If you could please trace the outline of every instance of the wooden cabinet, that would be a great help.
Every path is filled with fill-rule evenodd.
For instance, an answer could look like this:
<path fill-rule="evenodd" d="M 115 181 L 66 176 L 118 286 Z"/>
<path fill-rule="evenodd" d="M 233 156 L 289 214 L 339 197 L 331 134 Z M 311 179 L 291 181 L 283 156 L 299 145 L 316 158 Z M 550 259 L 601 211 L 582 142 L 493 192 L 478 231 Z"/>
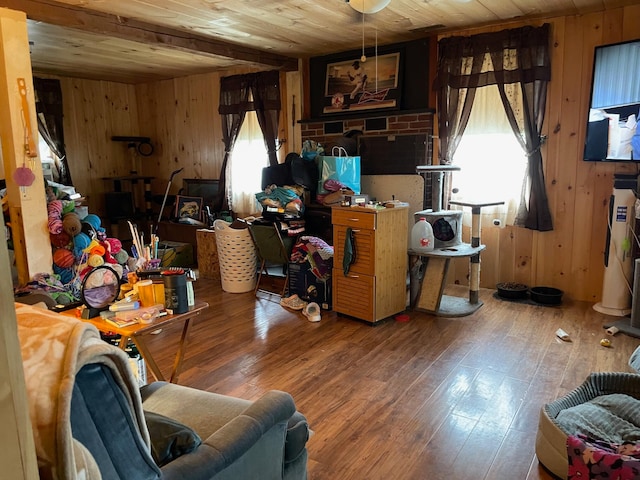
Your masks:
<path fill-rule="evenodd" d="M 197 230 L 203 228 L 202 226 L 191 225 L 174 222 L 162 221 L 158 223 L 157 233 L 161 242 L 168 241 L 186 243 L 192 245 L 194 258 L 197 258 L 197 239 L 196 234 Z"/>
<path fill-rule="evenodd" d="M 406 208 L 373 209 L 357 207 L 333 207 L 332 214 L 334 249 L 334 266 L 332 279 L 333 297 L 333 309 L 337 312 L 373 323 L 405 310 L 406 306 L 407 242 L 408 216 Z M 355 261 L 350 265 L 348 273 L 344 274 L 343 262 L 348 228 L 352 228 L 354 241 Z"/>

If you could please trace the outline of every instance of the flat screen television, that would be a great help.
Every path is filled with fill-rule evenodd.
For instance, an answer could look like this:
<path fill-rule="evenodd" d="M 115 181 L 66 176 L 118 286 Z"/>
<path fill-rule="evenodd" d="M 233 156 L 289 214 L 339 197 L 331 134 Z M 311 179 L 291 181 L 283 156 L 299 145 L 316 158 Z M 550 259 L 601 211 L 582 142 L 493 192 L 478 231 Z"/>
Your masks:
<path fill-rule="evenodd" d="M 585 140 L 584 161 L 640 162 L 640 39 L 595 47 L 589 113 Z"/>

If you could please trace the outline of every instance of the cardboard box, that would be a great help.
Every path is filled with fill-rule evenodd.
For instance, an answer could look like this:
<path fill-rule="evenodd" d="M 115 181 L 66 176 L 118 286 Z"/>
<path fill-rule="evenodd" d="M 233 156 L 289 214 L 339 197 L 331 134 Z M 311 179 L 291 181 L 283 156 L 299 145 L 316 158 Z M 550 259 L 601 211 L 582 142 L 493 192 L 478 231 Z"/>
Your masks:
<path fill-rule="evenodd" d="M 214 230 L 204 229 L 199 229 L 196 231 L 197 251 L 197 261 L 200 277 L 213 279 L 219 282 L 221 281 L 219 258 L 217 248 L 216 238 Z"/>
<path fill-rule="evenodd" d="M 320 281 L 312 272 L 309 263 L 294 263 L 290 262 L 288 266 L 289 270 L 289 295 L 297 294 L 302 299 L 308 302 L 315 302 L 319 304 L 322 309 L 331 310 L 332 306 L 332 296 L 331 285 L 333 279 L 329 278 L 325 281 Z"/>
<path fill-rule="evenodd" d="M 193 247 L 191 244 L 178 242 L 164 241 L 159 243 L 158 248 L 158 258 L 161 258 L 161 267 L 189 267 L 194 265 L 194 260 Z"/>

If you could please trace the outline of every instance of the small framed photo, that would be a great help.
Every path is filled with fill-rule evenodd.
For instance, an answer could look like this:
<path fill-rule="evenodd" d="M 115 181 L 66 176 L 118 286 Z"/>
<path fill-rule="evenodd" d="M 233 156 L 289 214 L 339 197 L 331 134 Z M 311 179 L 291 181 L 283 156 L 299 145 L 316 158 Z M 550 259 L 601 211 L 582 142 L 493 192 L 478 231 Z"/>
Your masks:
<path fill-rule="evenodd" d="M 199 197 L 176 195 L 175 217 L 179 220 L 185 218 L 189 218 L 195 220 L 200 221 L 202 216 L 203 201 L 203 197 Z"/>

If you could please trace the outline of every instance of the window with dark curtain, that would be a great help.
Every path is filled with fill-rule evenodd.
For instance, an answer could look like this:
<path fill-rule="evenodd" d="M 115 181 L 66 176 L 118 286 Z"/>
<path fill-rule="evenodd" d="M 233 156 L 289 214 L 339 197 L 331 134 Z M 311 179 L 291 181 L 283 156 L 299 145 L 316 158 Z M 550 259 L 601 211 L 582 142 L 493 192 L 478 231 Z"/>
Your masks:
<path fill-rule="evenodd" d="M 447 164 L 451 162 L 467 125 L 477 88 L 496 84 L 510 125 L 528 159 L 526 177 L 523 183 L 520 205 L 516 216 L 515 225 L 541 231 L 553 230 L 553 225 L 546 192 L 540 147 L 543 140 L 541 134 L 545 111 L 547 85 L 550 79 L 549 34 L 549 23 L 539 27 L 524 27 L 464 37 L 456 36 L 440 39 L 438 46 L 438 65 L 434 87 L 438 94 L 438 122 L 440 141 L 440 163 Z"/>
<path fill-rule="evenodd" d="M 229 159 L 247 111 L 255 111 L 262 131 L 270 165 L 277 165 L 277 134 L 279 125 L 278 121 L 281 107 L 279 73 L 276 69 L 271 71 L 237 75 L 221 78 L 219 108 L 222 119 L 223 141 L 225 145 L 225 155 L 221 168 L 220 177 L 220 189 L 216 207 L 217 211 L 226 210 L 228 206 L 226 170 Z"/>

